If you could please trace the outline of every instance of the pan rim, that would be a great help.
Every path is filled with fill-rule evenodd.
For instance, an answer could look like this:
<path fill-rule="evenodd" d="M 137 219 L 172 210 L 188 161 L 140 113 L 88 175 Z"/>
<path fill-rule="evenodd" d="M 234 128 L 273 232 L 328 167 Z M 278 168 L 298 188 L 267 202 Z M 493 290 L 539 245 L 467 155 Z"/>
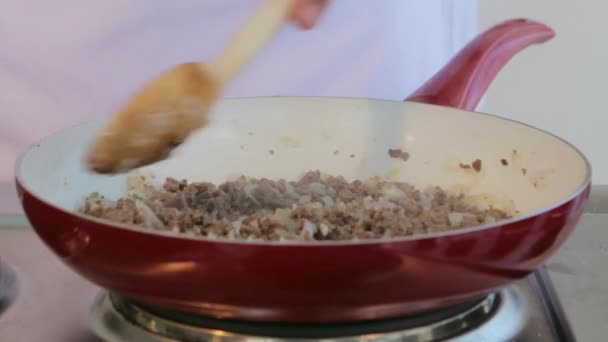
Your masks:
<path fill-rule="evenodd" d="M 439 107 L 507 122 L 526 127 L 551 137 L 570 147 L 583 161 L 585 165 L 585 176 L 576 189 L 567 196 L 539 209 L 504 220 L 492 223 L 442 232 L 419 234 L 401 237 L 359 240 L 319 241 L 260 241 L 232 240 L 221 238 L 210 238 L 167 231 L 145 230 L 134 225 L 117 223 L 85 215 L 74 210 L 65 209 L 41 196 L 27 186 L 21 171 L 24 158 L 34 149 L 48 139 L 59 133 L 90 124 L 93 120 L 88 121 L 61 129 L 50 134 L 29 145 L 17 158 L 14 168 L 15 183 L 31 196 L 45 205 L 65 215 L 71 216 L 83 221 L 93 223 L 108 228 L 117 228 L 136 233 L 150 234 L 168 238 L 198 241 L 209 243 L 219 243 L 238 246 L 285 247 L 314 247 L 318 248 L 331 247 L 345 247 L 363 245 L 382 245 L 395 243 L 452 237 L 519 223 L 552 211 L 580 196 L 591 185 L 592 167 L 587 157 L 581 150 L 565 139 L 545 130 L 523 122 L 480 111 L 469 111 L 453 107 L 412 101 L 401 101 L 360 97 L 318 96 L 279 96 L 272 96 L 225 97 L 219 102 L 259 99 L 293 99 L 338 100 L 357 100 L 398 105 L 413 105 L 430 108 Z M 22 196 L 19 196 L 23 208 Z"/>

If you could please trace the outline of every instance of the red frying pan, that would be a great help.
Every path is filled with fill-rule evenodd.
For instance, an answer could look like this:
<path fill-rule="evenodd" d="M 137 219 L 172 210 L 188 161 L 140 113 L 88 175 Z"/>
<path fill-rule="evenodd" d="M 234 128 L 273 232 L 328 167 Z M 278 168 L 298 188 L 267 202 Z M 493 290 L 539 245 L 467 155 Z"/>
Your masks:
<path fill-rule="evenodd" d="M 497 223 L 455 231 L 387 240 L 298 243 L 235 242 L 185 236 L 169 232 L 149 231 L 89 218 L 74 212 L 83 197 L 96 190 L 110 197 L 120 196 L 125 189 L 125 176 L 103 176 L 87 172 L 81 161 L 90 138 L 104 123 L 94 122 L 62 131 L 33 145 L 18 161 L 16 181 L 23 209 L 41 239 L 72 269 L 100 286 L 145 303 L 215 317 L 265 321 L 316 322 L 358 320 L 403 315 L 446 306 L 476 298 L 531 273 L 563 243 L 577 223 L 589 194 L 591 172 L 589 162 L 575 147 L 557 137 L 528 125 L 485 114 L 471 112 L 497 72 L 515 53 L 532 44 L 552 39 L 554 32 L 545 25 L 527 20 L 511 20 L 492 28 L 470 43 L 443 69 L 404 102 L 361 99 L 283 97 L 226 99 L 215 110 L 213 122 L 180 147 L 172 158 L 141 170 L 155 175 L 160 182 L 165 176 L 219 182 L 240 172 L 253 177 L 294 179 L 311 168 L 351 178 L 390 174 L 419 186 L 436 185 L 448 188 L 458 187 L 473 195 L 482 196 L 495 205 L 508 204 L 518 209 L 517 217 Z M 474 174 L 458 167 L 460 161 L 483 160 L 483 171 Z M 412 157 L 406 162 L 388 157 L 388 148 L 404 147 Z M 284 136 L 299 144 L 285 144 Z M 333 155 L 336 148 L 345 153 Z"/>

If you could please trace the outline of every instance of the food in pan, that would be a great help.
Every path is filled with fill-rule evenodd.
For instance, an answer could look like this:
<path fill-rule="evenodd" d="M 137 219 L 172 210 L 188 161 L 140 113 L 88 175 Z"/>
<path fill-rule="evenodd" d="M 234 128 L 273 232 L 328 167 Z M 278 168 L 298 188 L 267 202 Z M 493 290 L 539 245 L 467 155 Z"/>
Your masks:
<path fill-rule="evenodd" d="M 490 207 L 482 208 L 473 204 L 468 197 L 461 194 L 452 194 L 438 187 L 430 188 L 422 191 L 407 183 L 382 180 L 378 178 L 350 181 L 338 176 L 325 175 L 318 171 L 309 171 L 298 181 L 240 178 L 217 185 L 205 182 L 190 182 L 168 178 L 160 189 L 143 183 L 136 185 L 129 194 L 115 201 L 105 198 L 98 193 L 89 194 L 80 210 L 84 214 L 120 223 L 132 224 L 145 229 L 158 229 L 211 238 L 223 238 L 233 240 L 293 241 L 334 240 L 357 240 L 399 237 L 452 230 L 494 222 L 511 217 L 506 211 Z"/>

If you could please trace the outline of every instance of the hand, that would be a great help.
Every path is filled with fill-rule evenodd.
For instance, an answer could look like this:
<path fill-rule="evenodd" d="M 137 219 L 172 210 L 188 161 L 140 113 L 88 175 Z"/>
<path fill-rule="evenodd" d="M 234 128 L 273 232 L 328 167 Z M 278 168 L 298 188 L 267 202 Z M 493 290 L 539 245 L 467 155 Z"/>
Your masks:
<path fill-rule="evenodd" d="M 301 29 L 311 29 L 316 23 L 328 4 L 329 0 L 295 0 L 289 19 Z"/>

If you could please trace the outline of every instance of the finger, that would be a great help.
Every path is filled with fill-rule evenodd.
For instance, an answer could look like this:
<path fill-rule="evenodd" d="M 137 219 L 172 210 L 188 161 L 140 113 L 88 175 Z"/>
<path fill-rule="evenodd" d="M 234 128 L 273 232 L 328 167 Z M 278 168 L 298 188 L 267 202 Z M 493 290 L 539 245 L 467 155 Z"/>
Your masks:
<path fill-rule="evenodd" d="M 313 27 L 316 23 L 321 15 L 324 11 L 328 4 L 328 0 L 295 0 L 293 8 L 290 15 L 290 19 L 299 27 L 303 29 L 309 29 Z"/>

